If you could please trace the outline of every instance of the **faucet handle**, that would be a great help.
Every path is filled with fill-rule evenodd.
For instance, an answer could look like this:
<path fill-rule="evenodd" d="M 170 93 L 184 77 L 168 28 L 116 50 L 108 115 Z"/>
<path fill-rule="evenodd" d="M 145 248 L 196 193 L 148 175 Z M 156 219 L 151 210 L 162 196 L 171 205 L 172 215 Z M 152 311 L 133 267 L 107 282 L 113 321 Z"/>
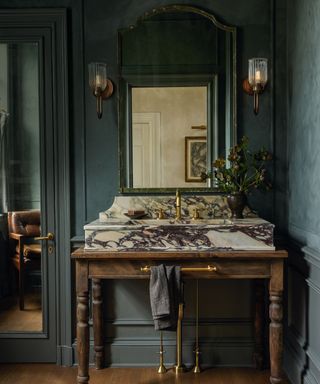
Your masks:
<path fill-rule="evenodd" d="M 198 208 L 194 208 L 193 210 L 193 214 L 192 219 L 195 220 L 200 219 L 200 216 Z"/>
<path fill-rule="evenodd" d="M 163 209 L 161 208 L 156 211 L 157 217 L 158 220 L 163 219 L 165 218 Z"/>
<path fill-rule="evenodd" d="M 216 213 L 218 213 L 218 216 L 222 216 L 222 213 L 221 208 L 219 204 L 215 202 L 210 205 L 211 213 L 212 217 L 215 218 L 217 217 Z"/>

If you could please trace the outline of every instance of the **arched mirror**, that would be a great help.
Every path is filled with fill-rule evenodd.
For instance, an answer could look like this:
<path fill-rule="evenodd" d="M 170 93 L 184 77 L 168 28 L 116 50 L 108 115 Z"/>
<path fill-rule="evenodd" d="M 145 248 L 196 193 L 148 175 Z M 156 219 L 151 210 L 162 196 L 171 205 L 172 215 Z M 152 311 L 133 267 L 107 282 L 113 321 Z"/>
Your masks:
<path fill-rule="evenodd" d="M 170 5 L 145 13 L 134 25 L 119 31 L 119 45 L 120 95 L 119 100 L 120 134 L 120 192 L 125 193 L 145 192 L 156 193 L 166 192 L 176 188 L 205 191 L 213 187 L 212 180 L 208 179 L 204 181 L 200 174 L 209 171 L 213 160 L 219 156 L 225 157 L 229 147 L 236 142 L 236 28 L 222 24 L 211 14 L 197 8 L 186 6 Z"/>

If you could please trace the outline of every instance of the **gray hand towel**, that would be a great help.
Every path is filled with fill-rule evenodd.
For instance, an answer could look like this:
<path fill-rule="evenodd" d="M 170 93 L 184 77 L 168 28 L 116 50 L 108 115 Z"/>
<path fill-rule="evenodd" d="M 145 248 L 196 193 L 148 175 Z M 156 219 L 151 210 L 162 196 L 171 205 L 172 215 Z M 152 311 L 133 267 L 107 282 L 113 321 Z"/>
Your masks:
<path fill-rule="evenodd" d="M 166 266 L 162 265 L 151 267 L 150 286 L 150 298 L 152 314 L 156 330 L 176 330 L 179 303 L 181 299 L 181 275 L 179 266 Z"/>

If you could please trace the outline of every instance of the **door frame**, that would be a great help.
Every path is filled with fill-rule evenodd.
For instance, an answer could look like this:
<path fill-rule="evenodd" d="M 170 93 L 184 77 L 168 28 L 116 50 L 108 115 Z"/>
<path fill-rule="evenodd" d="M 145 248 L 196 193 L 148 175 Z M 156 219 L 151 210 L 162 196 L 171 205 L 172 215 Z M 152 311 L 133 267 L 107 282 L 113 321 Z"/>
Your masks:
<path fill-rule="evenodd" d="M 162 165 L 160 159 L 162 149 L 161 132 L 161 112 L 132 112 L 132 153 L 134 150 L 133 144 L 134 137 L 133 132 L 134 124 L 144 124 L 148 126 L 150 134 L 150 139 L 149 143 L 150 150 L 153 155 L 151 161 L 149 165 L 151 169 L 150 170 L 151 180 L 150 184 L 158 188 L 162 187 L 162 182 L 163 174 Z M 134 182 L 134 170 L 132 173 L 132 186 Z"/>
<path fill-rule="evenodd" d="M 59 8 L 33 9 L 0 9 L 0 39 L 4 40 L 25 41 L 38 41 L 41 64 L 39 73 L 40 89 L 40 156 L 42 160 L 41 174 L 45 179 L 45 187 L 41 192 L 41 209 L 48 214 L 42 217 L 42 233 L 55 232 L 55 257 L 50 260 L 51 254 L 46 260 L 53 269 L 48 274 L 48 296 L 49 300 L 48 317 L 44 316 L 43 333 L 20 333 L 14 332 L 0 334 L 0 362 L 55 362 L 59 363 L 72 361 L 71 318 L 71 272 L 70 249 L 70 205 L 69 150 L 69 115 L 67 39 L 67 14 L 66 9 Z"/>

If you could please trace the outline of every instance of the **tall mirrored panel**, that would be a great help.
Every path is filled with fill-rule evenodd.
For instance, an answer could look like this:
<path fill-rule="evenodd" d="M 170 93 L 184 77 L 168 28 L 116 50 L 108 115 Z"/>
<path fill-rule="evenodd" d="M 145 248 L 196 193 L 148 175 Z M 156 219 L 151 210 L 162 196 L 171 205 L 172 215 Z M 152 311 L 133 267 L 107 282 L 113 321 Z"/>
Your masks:
<path fill-rule="evenodd" d="M 42 280 L 43 268 L 41 255 L 42 249 L 41 242 L 37 239 L 40 235 L 41 200 L 40 159 L 39 70 L 39 48 L 37 43 L 27 42 L 0 42 L 0 329 L 0 333 L 17 332 L 41 332 L 43 328 L 42 303 Z"/>

